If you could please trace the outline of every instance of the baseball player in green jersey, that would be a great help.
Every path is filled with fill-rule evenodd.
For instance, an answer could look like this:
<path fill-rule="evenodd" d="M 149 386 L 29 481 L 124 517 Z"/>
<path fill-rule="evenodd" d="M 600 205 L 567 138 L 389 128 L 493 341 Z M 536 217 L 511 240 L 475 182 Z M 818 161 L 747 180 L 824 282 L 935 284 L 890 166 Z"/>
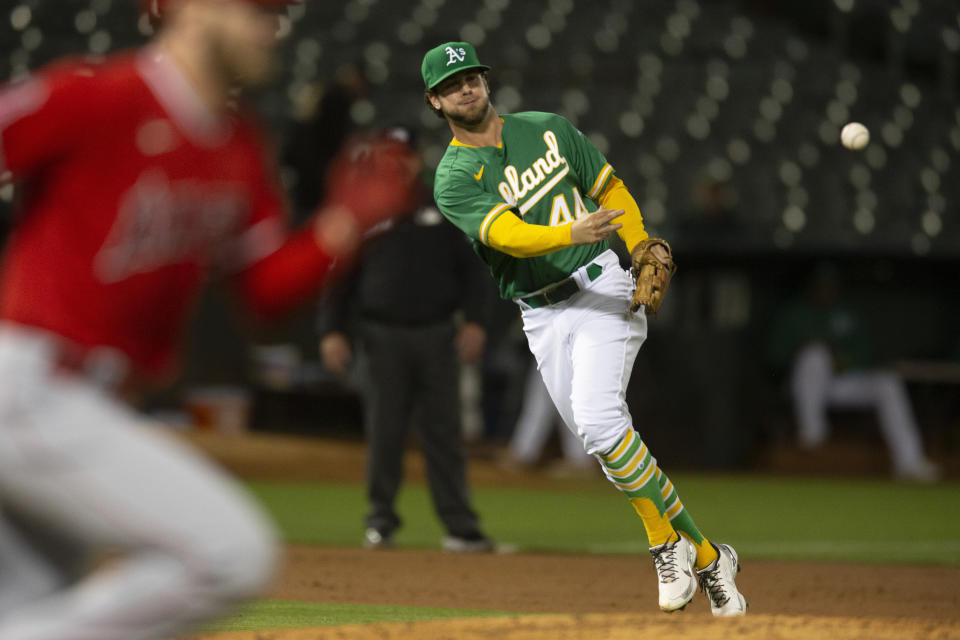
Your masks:
<path fill-rule="evenodd" d="M 533 111 L 499 116 L 490 103 L 486 71 L 469 42 L 448 42 L 426 52 L 422 64 L 426 104 L 447 121 L 454 136 L 436 170 L 435 195 L 440 211 L 467 235 L 497 281 L 501 295 L 518 303 L 530 349 L 552 398 L 566 425 L 581 438 L 586 451 L 596 457 L 610 481 L 627 496 L 644 523 L 659 581 L 659 607 L 667 612 L 681 609 L 693 598 L 698 583 L 708 597 L 714 616 L 744 615 L 747 606 L 734 581 L 739 568 L 737 553 L 728 545 L 709 542 L 701 533 L 635 428 L 624 397 L 635 357 L 647 334 L 646 309 L 630 310 L 636 282 L 609 247 L 608 237 L 616 231 L 633 253 L 653 242 L 652 255 L 672 272 L 672 260 L 665 242 L 647 237 L 638 206 L 603 155 L 567 120 L 554 114 Z"/>

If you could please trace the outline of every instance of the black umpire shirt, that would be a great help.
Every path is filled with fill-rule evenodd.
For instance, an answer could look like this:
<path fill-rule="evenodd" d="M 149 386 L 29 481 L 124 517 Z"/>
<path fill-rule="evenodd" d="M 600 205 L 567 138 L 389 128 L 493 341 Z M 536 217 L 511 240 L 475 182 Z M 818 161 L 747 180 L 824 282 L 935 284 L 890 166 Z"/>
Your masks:
<path fill-rule="evenodd" d="M 383 223 L 369 230 L 364 247 L 354 269 L 329 290 L 321 303 L 318 326 L 321 335 L 334 331 L 347 333 L 354 313 L 364 320 L 399 326 L 422 326 L 450 320 L 456 310 L 462 310 L 465 320 L 486 326 L 486 316 L 496 296 L 485 267 L 464 236 L 432 205 L 423 207 L 407 217 Z"/>

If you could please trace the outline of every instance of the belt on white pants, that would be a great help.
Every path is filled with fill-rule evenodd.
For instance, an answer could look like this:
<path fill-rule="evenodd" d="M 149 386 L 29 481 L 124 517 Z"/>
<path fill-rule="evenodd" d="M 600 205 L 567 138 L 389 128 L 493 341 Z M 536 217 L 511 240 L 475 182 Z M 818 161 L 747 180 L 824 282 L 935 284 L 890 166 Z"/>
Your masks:
<path fill-rule="evenodd" d="M 581 272 L 581 277 L 588 282 L 596 280 L 606 268 L 610 267 L 611 258 L 619 264 L 619 260 L 614 252 L 607 250 L 585 266 L 581 267 L 570 276 L 564 279 L 549 285 L 537 292 L 525 297 L 517 298 L 517 302 L 521 302 L 534 309 L 564 301 L 582 289 L 581 280 L 576 276 Z"/>

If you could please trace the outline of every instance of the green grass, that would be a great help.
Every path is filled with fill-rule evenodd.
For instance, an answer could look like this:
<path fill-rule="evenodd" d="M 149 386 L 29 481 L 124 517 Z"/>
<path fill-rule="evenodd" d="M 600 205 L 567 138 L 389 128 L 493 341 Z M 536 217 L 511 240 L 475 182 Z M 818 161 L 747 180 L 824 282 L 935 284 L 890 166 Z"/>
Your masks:
<path fill-rule="evenodd" d="M 699 525 L 709 537 L 734 544 L 743 557 L 813 561 L 837 561 L 960 565 L 960 485 L 915 486 L 868 480 L 841 480 L 678 474 L 672 478 Z M 573 553 L 645 553 L 647 547 L 641 524 L 628 502 L 601 478 L 583 481 L 573 492 L 479 487 L 475 489 L 475 505 L 488 532 L 499 540 L 529 551 Z M 337 546 L 357 546 L 360 542 L 366 501 L 362 485 L 255 482 L 249 485 L 276 519 L 287 542 Z M 516 615 L 516 612 L 281 601 L 258 601 L 208 628 L 212 631 L 234 631 L 489 616 Z M 402 489 L 397 508 L 406 523 L 397 536 L 398 545 L 413 548 L 436 548 L 443 533 L 423 486 L 408 484 Z"/>
<path fill-rule="evenodd" d="M 955 484 L 916 486 L 882 481 L 677 474 L 673 479 L 683 500 L 708 538 L 733 543 L 744 556 L 779 559 L 960 565 L 960 488 Z M 490 535 L 523 550 L 552 552 L 643 553 L 647 546 L 641 523 L 626 500 L 602 479 L 585 481 L 575 492 L 476 487 L 475 504 Z M 366 502 L 361 485 L 272 483 L 260 482 L 249 485 L 278 521 L 285 538 L 292 543 L 344 546 L 359 545 Z M 436 549 L 443 532 L 434 516 L 425 487 L 407 484 L 401 491 L 397 508 L 405 524 L 396 537 L 398 545 Z"/>
<path fill-rule="evenodd" d="M 423 607 L 404 607 L 385 605 L 367 605 L 265 600 L 251 603 L 237 613 L 206 627 L 207 631 L 215 632 L 236 631 L 252 631 L 264 629 L 299 628 L 335 625 L 395 622 L 409 622 L 452 618 L 489 617 L 518 615 L 513 612 Z"/>

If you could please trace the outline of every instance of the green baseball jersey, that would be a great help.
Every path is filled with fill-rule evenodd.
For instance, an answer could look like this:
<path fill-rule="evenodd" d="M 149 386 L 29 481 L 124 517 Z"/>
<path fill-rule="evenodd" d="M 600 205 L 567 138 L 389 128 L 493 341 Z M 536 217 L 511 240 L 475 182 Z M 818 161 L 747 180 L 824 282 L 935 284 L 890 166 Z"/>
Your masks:
<path fill-rule="evenodd" d="M 440 211 L 471 239 L 475 250 L 488 265 L 504 298 L 522 297 L 565 278 L 608 248 L 606 240 L 594 244 L 571 246 L 543 256 L 518 258 L 490 248 L 487 235 L 491 224 L 501 215 L 515 213 L 527 224 L 558 226 L 597 209 L 596 200 L 614 172 L 602 154 L 569 121 L 558 115 L 539 111 L 503 115 L 502 142 L 501 146 L 473 147 L 453 139 L 436 169 L 434 189 L 435 198 Z"/>

